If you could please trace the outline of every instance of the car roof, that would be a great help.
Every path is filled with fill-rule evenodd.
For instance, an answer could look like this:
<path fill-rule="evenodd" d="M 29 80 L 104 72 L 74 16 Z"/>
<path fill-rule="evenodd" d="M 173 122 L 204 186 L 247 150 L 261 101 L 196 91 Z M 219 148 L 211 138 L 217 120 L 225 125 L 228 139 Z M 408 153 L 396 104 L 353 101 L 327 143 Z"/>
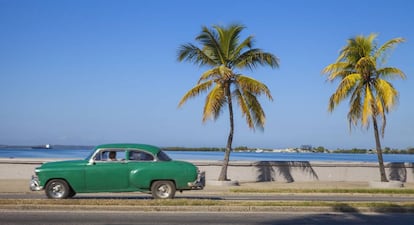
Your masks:
<path fill-rule="evenodd" d="M 159 151 L 161 151 L 161 149 L 155 146 L 144 144 L 123 143 L 113 143 L 111 144 L 104 144 L 96 146 L 95 149 L 110 148 L 116 148 L 135 149 L 139 149 L 147 151 L 155 155 L 158 154 Z"/>

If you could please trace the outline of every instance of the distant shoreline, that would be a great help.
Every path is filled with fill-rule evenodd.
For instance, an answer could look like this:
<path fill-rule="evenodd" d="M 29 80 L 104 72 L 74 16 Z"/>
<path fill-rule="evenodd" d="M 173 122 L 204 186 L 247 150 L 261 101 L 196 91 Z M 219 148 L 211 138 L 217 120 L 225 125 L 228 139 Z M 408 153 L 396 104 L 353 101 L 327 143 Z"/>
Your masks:
<path fill-rule="evenodd" d="M 92 149 L 96 146 L 82 145 L 52 145 L 51 151 L 52 150 L 79 150 Z M 35 147 L 42 146 L 40 145 L 0 145 L 0 149 L 32 149 Z"/>
<path fill-rule="evenodd" d="M 302 153 L 321 153 L 334 154 L 338 153 L 355 154 L 376 154 L 376 152 L 372 150 L 368 149 L 355 149 L 357 148 L 349 149 L 342 149 L 330 150 L 324 149 L 321 152 L 318 148 L 308 149 L 292 148 L 293 152 Z M 161 149 L 169 151 L 189 151 L 212 152 L 224 152 L 226 148 L 208 147 L 161 147 Z M 43 148 L 46 150 L 91 150 L 96 147 L 93 145 L 51 145 L 51 148 Z M 269 149 L 263 148 L 263 149 L 243 147 L 238 147 L 233 149 L 233 152 L 275 152 L 275 149 Z M 405 154 L 409 155 L 414 154 L 414 148 L 411 148 L 403 150 L 384 148 L 383 150 L 383 154 Z M 0 149 L 30 149 L 37 150 L 40 145 L 0 145 Z"/>

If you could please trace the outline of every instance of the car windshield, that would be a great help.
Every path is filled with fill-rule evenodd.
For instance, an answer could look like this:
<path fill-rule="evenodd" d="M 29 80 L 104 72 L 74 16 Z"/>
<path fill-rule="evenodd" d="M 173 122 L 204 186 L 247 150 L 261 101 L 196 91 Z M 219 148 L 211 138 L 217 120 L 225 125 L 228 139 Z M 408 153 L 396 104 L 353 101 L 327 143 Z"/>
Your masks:
<path fill-rule="evenodd" d="M 170 161 L 172 160 L 165 152 L 161 150 L 157 155 L 157 158 L 161 161 Z"/>
<path fill-rule="evenodd" d="M 91 154 L 90 152 L 89 154 L 85 159 L 85 160 L 89 160 L 93 155 L 95 152 L 95 150 L 91 150 Z"/>

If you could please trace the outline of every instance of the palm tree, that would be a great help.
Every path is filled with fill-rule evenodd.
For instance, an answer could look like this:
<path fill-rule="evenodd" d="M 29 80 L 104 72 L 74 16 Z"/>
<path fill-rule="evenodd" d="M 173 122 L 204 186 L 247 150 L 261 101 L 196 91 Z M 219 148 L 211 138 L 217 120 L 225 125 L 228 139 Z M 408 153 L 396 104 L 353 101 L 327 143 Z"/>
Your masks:
<path fill-rule="evenodd" d="M 391 78 L 398 77 L 404 79 L 405 75 L 400 69 L 392 67 L 382 67 L 386 62 L 389 51 L 394 48 L 397 44 L 404 42 L 404 38 L 396 38 L 388 41 L 378 48 L 376 41 L 377 34 L 371 34 L 367 36 L 357 36 L 348 40 L 348 44 L 342 49 L 338 58 L 335 63 L 331 64 L 324 68 L 323 73 L 329 74 L 328 81 L 341 80 L 336 90 L 330 98 L 328 109 L 331 113 L 339 103 L 349 97 L 349 106 L 348 119 L 350 127 L 355 126 L 360 122 L 363 127 L 369 128 L 370 120 L 372 121 L 373 126 L 381 180 L 383 182 L 388 182 L 385 171 L 382 154 L 379 131 L 379 125 L 381 125 L 381 135 L 383 138 L 386 124 L 386 115 L 398 101 L 398 92 L 388 80 Z"/>
<path fill-rule="evenodd" d="M 278 62 L 278 58 L 257 48 L 253 48 L 253 36 L 250 36 L 240 42 L 240 33 L 245 27 L 239 24 L 235 24 L 227 27 L 217 26 L 213 26 L 214 30 L 203 26 L 201 33 L 194 39 L 200 43 L 201 48 L 191 43 L 181 45 L 178 52 L 178 60 L 192 62 L 197 65 L 202 66 L 208 66 L 210 69 L 203 73 L 199 79 L 198 83 L 184 95 L 179 103 L 180 108 L 187 100 L 203 93 L 208 92 L 205 102 L 202 121 L 205 122 L 209 119 L 217 119 L 220 115 L 224 107 L 228 106 L 230 127 L 223 165 L 218 180 L 223 181 L 227 181 L 227 169 L 232 148 L 233 135 L 234 131 L 233 106 L 233 99 L 236 99 L 242 113 L 250 129 L 258 128 L 263 129 L 265 122 L 265 114 L 257 98 L 263 94 L 270 100 L 272 100 L 271 93 L 266 85 L 252 78 L 239 73 L 234 70 L 248 69 L 253 70 L 259 65 L 275 68 L 279 66 Z"/>

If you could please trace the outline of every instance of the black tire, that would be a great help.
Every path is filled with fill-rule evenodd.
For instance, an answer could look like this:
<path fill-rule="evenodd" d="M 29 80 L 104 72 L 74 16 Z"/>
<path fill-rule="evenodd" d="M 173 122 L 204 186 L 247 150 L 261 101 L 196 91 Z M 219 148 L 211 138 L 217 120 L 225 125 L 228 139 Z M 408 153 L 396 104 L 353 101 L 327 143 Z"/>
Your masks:
<path fill-rule="evenodd" d="M 151 192 L 154 199 L 170 199 L 174 198 L 176 192 L 176 188 L 174 183 L 170 181 L 156 181 L 152 184 L 151 188 Z"/>
<path fill-rule="evenodd" d="M 68 198 L 71 198 L 75 196 L 76 194 L 76 192 L 71 188 L 70 187 L 70 192 L 68 196 Z"/>
<path fill-rule="evenodd" d="M 53 179 L 48 182 L 45 189 L 46 196 L 51 199 L 67 199 L 71 192 L 71 188 L 69 186 L 67 182 L 61 179 Z"/>

